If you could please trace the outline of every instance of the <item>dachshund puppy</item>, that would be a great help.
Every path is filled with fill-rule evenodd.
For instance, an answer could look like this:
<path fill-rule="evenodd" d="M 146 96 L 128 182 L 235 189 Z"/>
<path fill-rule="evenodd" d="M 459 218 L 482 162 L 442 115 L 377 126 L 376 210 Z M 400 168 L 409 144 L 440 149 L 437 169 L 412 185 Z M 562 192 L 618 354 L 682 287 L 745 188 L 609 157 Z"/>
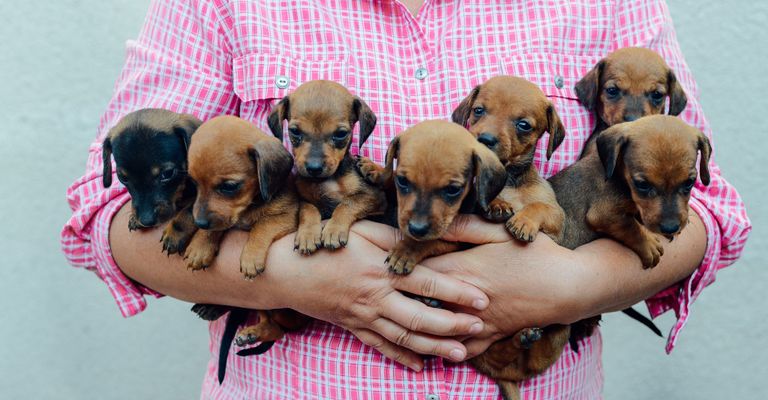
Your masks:
<path fill-rule="evenodd" d="M 155 227 L 173 218 L 164 231 L 162 239 L 164 249 L 169 255 L 178 252 L 182 252 L 196 230 L 191 217 L 191 206 L 195 196 L 195 187 L 187 181 L 187 152 L 192 134 L 202 122 L 192 115 L 176 113 L 161 109 L 142 109 L 126 115 L 110 130 L 102 145 L 103 153 L 103 185 L 110 188 L 112 181 L 112 171 L 111 156 L 114 156 L 118 178 L 129 191 L 132 201 L 132 210 L 128 226 L 130 230 Z"/>
<path fill-rule="evenodd" d="M 644 48 L 624 48 L 615 51 L 602 60 L 576 84 L 575 89 L 579 102 L 589 110 L 595 112 L 597 123 L 595 129 L 585 145 L 581 157 L 594 150 L 594 139 L 598 133 L 615 124 L 633 121 L 643 116 L 659 114 L 664 114 L 666 98 L 670 99 L 668 115 L 679 115 L 684 109 L 687 103 L 687 98 L 674 73 L 661 56 L 652 50 Z"/>
<path fill-rule="evenodd" d="M 507 76 L 499 76 L 490 79 L 481 85 L 474 88 L 453 112 L 452 120 L 461 125 L 467 125 L 478 141 L 496 153 L 508 172 L 506 186 L 499 196 L 491 202 L 485 212 L 485 217 L 495 221 L 506 221 L 506 228 L 517 240 L 532 242 L 540 229 L 555 240 L 560 234 L 564 215 L 549 184 L 538 173 L 533 165 L 533 160 L 537 142 L 545 132 L 549 132 L 547 151 L 548 159 L 563 140 L 565 129 L 553 105 L 536 85 L 522 78 Z"/>
<path fill-rule="evenodd" d="M 301 199 L 298 230 L 295 241 L 295 247 L 302 254 L 310 254 L 322 247 L 333 250 L 345 246 L 348 239 L 350 227 L 354 222 L 367 216 L 383 214 L 386 207 L 385 193 L 379 188 L 365 181 L 355 167 L 356 160 L 350 154 L 353 127 L 357 122 L 360 128 L 358 146 L 362 146 L 375 127 L 376 117 L 366 103 L 359 98 L 350 94 L 342 85 L 331 81 L 318 80 L 305 83 L 280 101 L 267 120 L 274 135 L 282 141 L 283 133 L 283 121 L 287 120 L 289 138 L 292 145 L 297 174 L 296 187 Z M 330 218 L 323 228 L 320 220 Z"/>
<path fill-rule="evenodd" d="M 684 229 L 688 221 L 690 192 L 695 183 L 697 175 L 696 167 L 697 153 L 700 153 L 699 174 L 702 185 L 708 185 L 710 180 L 707 166 L 711 151 L 710 142 L 704 134 L 675 117 L 660 115 L 642 117 L 636 121 L 617 124 L 600 133 L 595 140 L 597 151 L 586 155 L 582 159 L 549 179 L 558 201 L 567 213 L 560 245 L 573 249 L 601 237 L 610 237 L 630 248 L 638 255 L 644 268 L 655 267 L 663 254 L 660 236 L 671 240 Z M 578 338 L 590 335 L 599 320 L 598 316 L 575 323 L 573 327 L 572 345 Z"/>
<path fill-rule="evenodd" d="M 268 249 L 272 242 L 296 230 L 297 222 L 298 201 L 290 174 L 293 162 L 290 154 L 277 139 L 269 136 L 245 120 L 231 116 L 220 116 L 203 123 L 192 138 L 189 149 L 189 173 L 197 188 L 197 196 L 193 208 L 194 222 L 199 229 L 184 253 L 189 269 L 196 270 L 207 268 L 211 264 L 218 253 L 220 242 L 226 230 L 234 228 L 249 231 L 249 236 L 240 258 L 240 270 L 246 279 L 253 279 L 264 271 Z M 240 332 L 238 343 L 252 343 L 257 340 L 274 341 L 282 337 L 284 328 L 294 328 L 303 324 L 292 320 L 305 317 L 289 310 L 259 311 L 259 323 Z M 223 313 L 197 309 L 197 314 L 218 316 Z M 283 314 L 290 315 L 288 323 L 281 323 Z"/>

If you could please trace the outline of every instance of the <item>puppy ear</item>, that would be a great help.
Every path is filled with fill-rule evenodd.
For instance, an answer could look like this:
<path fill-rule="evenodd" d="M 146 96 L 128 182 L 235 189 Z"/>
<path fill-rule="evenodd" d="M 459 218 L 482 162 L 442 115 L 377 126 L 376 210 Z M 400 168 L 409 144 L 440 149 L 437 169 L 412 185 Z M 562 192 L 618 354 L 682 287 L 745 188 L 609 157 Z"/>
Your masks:
<path fill-rule="evenodd" d="M 565 134 L 565 128 L 553 104 L 550 103 L 547 109 L 547 114 L 549 138 L 546 156 L 549 161 L 553 153 L 559 145 L 563 142 Z"/>
<path fill-rule="evenodd" d="M 474 87 L 470 94 L 456 107 L 452 114 L 452 121 L 464 127 L 465 127 L 469 119 L 472 106 L 478 94 L 479 94 L 480 87 L 479 85 Z"/>
<path fill-rule="evenodd" d="M 399 149 L 400 136 L 396 136 L 396 137 L 392 139 L 387 150 L 386 156 L 386 160 L 385 169 L 390 176 L 394 175 L 393 174 L 394 166 L 394 159 L 398 159 Z"/>
<path fill-rule="evenodd" d="M 281 141 L 283 140 L 283 121 L 290 118 L 289 111 L 289 96 L 286 96 L 277 103 L 267 119 L 268 125 L 273 135 Z"/>
<path fill-rule="evenodd" d="M 668 71 L 668 92 L 670 100 L 669 115 L 677 116 L 685 109 L 687 102 L 687 97 L 683 89 L 672 70 Z"/>
<path fill-rule="evenodd" d="M 280 141 L 270 138 L 266 138 L 259 141 L 254 145 L 248 149 L 249 156 L 256 165 L 260 193 L 262 200 L 266 202 L 271 200 L 274 195 L 282 188 L 291 171 L 293 164 L 293 159 L 290 153 L 285 149 Z"/>
<path fill-rule="evenodd" d="M 192 134 L 193 134 L 202 123 L 199 119 L 192 115 L 184 114 L 180 117 L 178 125 L 174 126 L 174 132 L 184 145 L 185 151 L 188 151 Z"/>
<path fill-rule="evenodd" d="M 355 95 L 353 102 L 353 116 L 354 114 L 359 125 L 359 139 L 358 148 L 361 148 L 376 126 L 377 118 L 376 116 L 367 104 L 363 100 L 356 96 Z"/>
<path fill-rule="evenodd" d="M 605 61 L 601 60 L 575 85 L 575 92 L 580 103 L 590 111 L 594 111 L 596 106 L 599 95 L 599 91 L 600 79 L 605 65 Z"/>
<path fill-rule="evenodd" d="M 112 182 L 112 171 L 111 158 L 112 150 L 111 137 L 109 133 L 103 142 L 102 147 L 103 175 L 103 184 L 105 188 L 110 187 Z"/>
<path fill-rule="evenodd" d="M 477 204 L 484 210 L 488 208 L 490 202 L 497 197 L 504 187 L 507 179 L 507 174 L 505 169 L 494 152 L 479 144 L 474 151 L 472 157 L 474 172 L 476 199 Z"/>
<path fill-rule="evenodd" d="M 710 176 L 708 168 L 708 164 L 710 157 L 712 149 L 709 139 L 702 132 L 697 130 L 697 134 L 698 138 L 697 142 L 698 149 L 700 153 L 699 178 L 704 186 L 709 185 L 710 181 Z"/>
<path fill-rule="evenodd" d="M 613 176 L 623 150 L 629 140 L 625 134 L 623 124 L 619 124 L 611 127 L 600 133 L 597 137 L 596 144 L 599 156 L 605 170 L 606 178 L 610 178 Z"/>

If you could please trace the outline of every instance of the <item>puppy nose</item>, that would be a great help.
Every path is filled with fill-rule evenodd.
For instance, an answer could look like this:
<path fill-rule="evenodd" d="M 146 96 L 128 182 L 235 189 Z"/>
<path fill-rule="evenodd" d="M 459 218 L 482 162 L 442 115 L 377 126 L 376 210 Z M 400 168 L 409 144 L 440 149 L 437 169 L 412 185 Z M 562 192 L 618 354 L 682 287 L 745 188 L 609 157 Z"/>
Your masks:
<path fill-rule="evenodd" d="M 139 220 L 142 226 L 149 227 L 154 226 L 157 222 L 157 218 L 155 213 L 153 212 L 147 212 L 149 213 L 144 213 L 139 215 Z"/>
<path fill-rule="evenodd" d="M 416 237 L 421 237 L 425 235 L 429 232 L 430 226 L 429 222 L 421 222 L 409 221 L 408 225 L 408 229 L 411 234 Z"/>
<path fill-rule="evenodd" d="M 481 143 L 490 148 L 494 147 L 498 142 L 498 140 L 496 137 L 489 133 L 483 133 L 478 136 L 477 140 Z"/>
<path fill-rule="evenodd" d="M 626 114 L 623 119 L 624 119 L 625 122 L 631 122 L 636 120 L 641 116 L 634 114 Z"/>
<path fill-rule="evenodd" d="M 200 218 L 199 218 L 194 220 L 194 222 L 197 227 L 201 229 L 206 229 L 210 228 L 210 222 L 208 219 Z"/>
<path fill-rule="evenodd" d="M 306 162 L 305 164 L 305 168 L 308 174 L 313 175 L 311 176 L 316 176 L 321 174 L 323 170 L 323 166 L 322 162 L 318 162 L 314 161 L 312 162 Z"/>
<path fill-rule="evenodd" d="M 676 233 L 680 228 L 680 224 L 676 221 L 671 221 L 667 222 L 662 222 L 659 227 L 660 231 L 664 234 L 668 235 Z"/>

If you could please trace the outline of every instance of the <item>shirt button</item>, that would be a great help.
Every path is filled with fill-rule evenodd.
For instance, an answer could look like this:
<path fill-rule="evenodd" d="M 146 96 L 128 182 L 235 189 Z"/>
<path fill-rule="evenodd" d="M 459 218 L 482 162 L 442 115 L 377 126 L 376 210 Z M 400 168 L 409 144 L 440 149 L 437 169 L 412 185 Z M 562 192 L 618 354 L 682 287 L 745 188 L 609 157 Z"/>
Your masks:
<path fill-rule="evenodd" d="M 554 82 L 555 86 L 559 89 L 562 89 L 564 85 L 564 79 L 561 75 L 557 75 L 556 77 L 555 75 Z"/>
<path fill-rule="evenodd" d="M 289 87 L 290 81 L 288 77 L 283 75 L 279 75 L 275 76 L 275 84 L 278 88 L 283 89 L 285 89 Z"/>
<path fill-rule="evenodd" d="M 427 77 L 428 73 L 428 69 L 422 67 L 415 70 L 415 78 L 419 80 L 423 80 Z"/>
<path fill-rule="evenodd" d="M 440 400 L 439 396 L 435 394 L 429 394 L 426 396 L 426 400 Z"/>

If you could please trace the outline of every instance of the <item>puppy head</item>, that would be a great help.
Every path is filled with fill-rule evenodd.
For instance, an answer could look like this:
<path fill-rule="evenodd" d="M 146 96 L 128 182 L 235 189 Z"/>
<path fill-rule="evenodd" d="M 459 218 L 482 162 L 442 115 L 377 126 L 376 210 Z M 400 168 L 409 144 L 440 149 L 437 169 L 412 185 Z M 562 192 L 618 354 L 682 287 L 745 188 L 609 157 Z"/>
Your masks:
<path fill-rule="evenodd" d="M 305 83 L 280 101 L 268 118 L 270 128 L 275 136 L 282 140 L 283 130 L 283 121 L 287 120 L 289 138 L 292 145 L 298 174 L 304 178 L 323 179 L 334 175 L 341 161 L 348 155 L 352 137 L 351 132 L 356 122 L 360 124 L 359 148 L 364 143 L 375 127 L 376 117 L 366 103 L 359 98 L 351 94 L 341 85 L 331 81 L 318 80 Z"/>
<path fill-rule="evenodd" d="M 267 202 L 282 188 L 290 173 L 293 164 L 290 154 L 277 139 L 269 136 L 247 121 L 231 116 L 219 116 L 202 124 L 192 139 L 189 150 L 189 172 L 197 187 L 197 197 L 193 207 L 193 213 L 196 225 L 201 229 L 223 230 L 233 227 L 239 222 L 243 214 L 252 204 Z"/>
<path fill-rule="evenodd" d="M 480 207 L 487 208 L 488 204 L 503 189 L 506 179 L 506 172 L 495 154 L 481 144 L 462 126 L 444 121 L 425 121 L 411 127 L 393 139 L 388 150 L 386 168 L 393 174 L 397 191 L 398 225 L 403 233 L 416 240 L 432 240 L 442 237 L 465 201 L 476 201 Z M 397 158 L 397 168 L 392 169 Z"/>
<path fill-rule="evenodd" d="M 696 166 L 697 152 L 700 153 L 699 169 L 701 182 L 704 186 L 709 184 L 708 164 L 711 148 L 709 141 L 705 135 L 697 129 L 674 117 L 660 115 L 641 118 L 636 121 L 615 125 L 602 132 L 596 139 L 599 156 L 604 166 L 607 178 L 620 179 L 625 183 L 637 208 L 637 217 L 640 222 L 653 232 L 661 234 L 671 239 L 686 226 L 688 219 L 688 204 L 691 190 L 695 183 L 697 174 Z"/>
<path fill-rule="evenodd" d="M 536 85 L 524 79 L 510 76 L 499 76 L 490 79 L 473 90 L 454 111 L 452 117 L 453 121 L 468 128 L 473 135 L 496 154 L 506 164 L 520 164 L 532 162 L 537 142 L 545 132 L 550 132 L 547 150 L 548 159 L 564 139 L 565 129 L 553 105 Z"/>
<path fill-rule="evenodd" d="M 610 126 L 618 123 L 632 121 L 646 115 L 663 114 L 665 107 L 666 96 L 670 98 L 669 115 L 679 115 L 684 109 L 687 102 L 686 96 L 674 73 L 662 58 L 652 50 L 641 48 L 623 48 L 612 53 L 600 62 L 576 84 L 575 91 L 581 103 L 589 110 L 594 110 L 604 123 Z"/>
<path fill-rule="evenodd" d="M 152 227 L 167 221 L 176 213 L 176 202 L 183 194 L 187 172 L 187 150 L 193 133 L 201 123 L 196 117 L 160 109 L 143 109 L 126 115 L 109 132 L 102 145 L 103 165 L 103 183 L 106 188 L 112 185 L 112 171 L 111 156 L 114 156 L 118 179 L 128 190 L 132 199 L 132 207 L 140 225 L 144 227 Z"/>

